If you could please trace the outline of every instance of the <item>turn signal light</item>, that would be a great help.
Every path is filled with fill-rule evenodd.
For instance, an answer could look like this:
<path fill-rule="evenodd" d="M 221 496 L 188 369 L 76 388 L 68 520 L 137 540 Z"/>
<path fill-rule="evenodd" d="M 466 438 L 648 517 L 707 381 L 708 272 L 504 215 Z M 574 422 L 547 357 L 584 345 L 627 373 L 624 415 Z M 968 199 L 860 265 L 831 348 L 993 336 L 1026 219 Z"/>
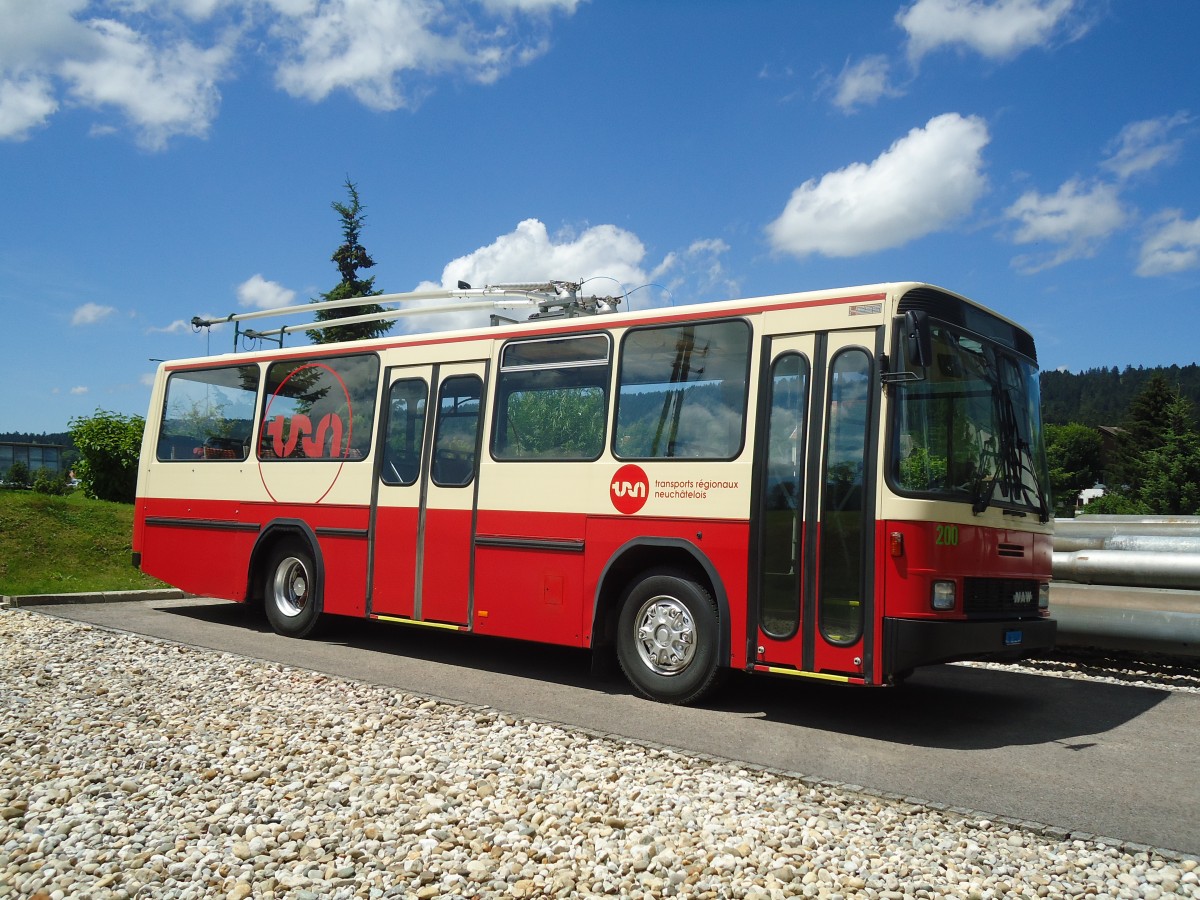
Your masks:
<path fill-rule="evenodd" d="M 903 532 L 894 531 L 889 534 L 890 551 L 890 555 L 895 558 L 899 558 L 904 556 L 904 547 Z"/>

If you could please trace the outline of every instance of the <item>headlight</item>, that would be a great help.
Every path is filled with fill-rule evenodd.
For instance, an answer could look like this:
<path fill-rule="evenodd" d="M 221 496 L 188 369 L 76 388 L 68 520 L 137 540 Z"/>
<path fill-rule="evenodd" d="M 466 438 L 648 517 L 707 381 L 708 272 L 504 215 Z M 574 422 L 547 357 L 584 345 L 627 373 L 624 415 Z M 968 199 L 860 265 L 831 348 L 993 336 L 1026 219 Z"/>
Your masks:
<path fill-rule="evenodd" d="M 1050 584 L 1047 582 L 1039 585 L 1038 604 L 1039 610 L 1048 610 L 1049 606 Z"/>
<path fill-rule="evenodd" d="M 932 586 L 932 594 L 931 601 L 933 609 L 945 611 L 954 609 L 956 604 L 956 587 L 954 581 L 935 581 Z"/>

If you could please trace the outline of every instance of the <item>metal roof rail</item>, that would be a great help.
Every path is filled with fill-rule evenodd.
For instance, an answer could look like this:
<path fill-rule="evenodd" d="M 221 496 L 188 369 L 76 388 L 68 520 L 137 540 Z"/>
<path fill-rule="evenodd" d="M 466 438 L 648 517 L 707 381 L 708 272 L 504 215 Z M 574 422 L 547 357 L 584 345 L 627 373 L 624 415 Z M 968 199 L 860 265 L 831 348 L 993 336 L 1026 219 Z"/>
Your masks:
<path fill-rule="evenodd" d="M 215 318 L 194 317 L 190 322 L 195 329 L 230 323 L 234 324 L 234 352 L 238 351 L 239 338 L 275 340 L 282 348 L 284 335 L 294 332 L 376 321 L 387 321 L 411 316 L 440 314 L 458 311 L 516 309 L 534 309 L 528 319 L 564 318 L 615 312 L 622 297 L 580 295 L 581 284 L 577 282 L 550 281 L 489 285 L 478 289 L 460 281 L 458 288 L 396 293 L 316 302 L 229 315 Z M 311 314 L 320 310 L 360 307 L 367 305 L 403 304 L 431 300 L 450 300 L 459 302 L 429 306 L 384 309 L 378 312 L 338 318 L 324 322 L 309 322 L 264 330 L 244 329 L 240 323 L 262 318 Z M 501 317 L 492 316 L 494 325 Z"/>

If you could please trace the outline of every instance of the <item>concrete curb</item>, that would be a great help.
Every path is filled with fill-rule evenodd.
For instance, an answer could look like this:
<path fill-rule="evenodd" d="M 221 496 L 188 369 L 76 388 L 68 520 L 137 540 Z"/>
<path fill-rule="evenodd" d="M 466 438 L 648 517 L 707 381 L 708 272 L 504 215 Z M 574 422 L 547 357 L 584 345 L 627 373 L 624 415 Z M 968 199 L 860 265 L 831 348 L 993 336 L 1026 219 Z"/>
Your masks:
<path fill-rule="evenodd" d="M 142 601 L 153 601 L 182 599 L 188 596 L 180 589 L 162 589 L 52 594 L 5 596 L 0 597 L 0 608 L 11 607 L 29 607 L 55 605 Z"/>

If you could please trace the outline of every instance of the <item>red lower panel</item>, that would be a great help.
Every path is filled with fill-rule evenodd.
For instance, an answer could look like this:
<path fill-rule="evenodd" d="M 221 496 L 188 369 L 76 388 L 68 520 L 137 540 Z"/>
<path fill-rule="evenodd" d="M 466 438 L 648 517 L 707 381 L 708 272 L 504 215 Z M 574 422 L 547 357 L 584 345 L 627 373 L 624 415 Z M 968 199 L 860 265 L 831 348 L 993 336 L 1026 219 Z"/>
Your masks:
<path fill-rule="evenodd" d="M 472 536 L 472 512 L 468 510 L 426 509 L 420 619 L 427 621 L 467 624 L 470 587 Z"/>
<path fill-rule="evenodd" d="M 374 613 L 394 615 L 410 618 L 414 615 L 414 604 L 416 580 L 416 557 L 418 534 L 418 509 L 411 507 L 381 507 L 377 508 L 374 550 L 375 554 L 372 584 L 372 609 Z"/>
<path fill-rule="evenodd" d="M 577 646 L 581 645 L 581 623 L 583 556 L 581 552 L 534 550 L 485 546 L 477 548 L 474 631 L 486 634 Z"/>
<path fill-rule="evenodd" d="M 273 523 L 287 520 L 304 522 L 315 535 L 325 570 L 325 610 L 339 615 L 363 615 L 365 611 L 368 509 L 364 507 L 252 504 L 233 501 L 141 499 L 137 503 L 135 531 L 141 534 L 141 570 L 190 593 L 239 601 L 247 598 L 252 552 L 262 531 Z"/>
<path fill-rule="evenodd" d="M 246 598 L 247 576 L 251 554 L 258 532 L 239 532 L 191 527 L 152 524 L 145 527 L 143 534 L 141 571 L 191 594 L 241 601 Z"/>

